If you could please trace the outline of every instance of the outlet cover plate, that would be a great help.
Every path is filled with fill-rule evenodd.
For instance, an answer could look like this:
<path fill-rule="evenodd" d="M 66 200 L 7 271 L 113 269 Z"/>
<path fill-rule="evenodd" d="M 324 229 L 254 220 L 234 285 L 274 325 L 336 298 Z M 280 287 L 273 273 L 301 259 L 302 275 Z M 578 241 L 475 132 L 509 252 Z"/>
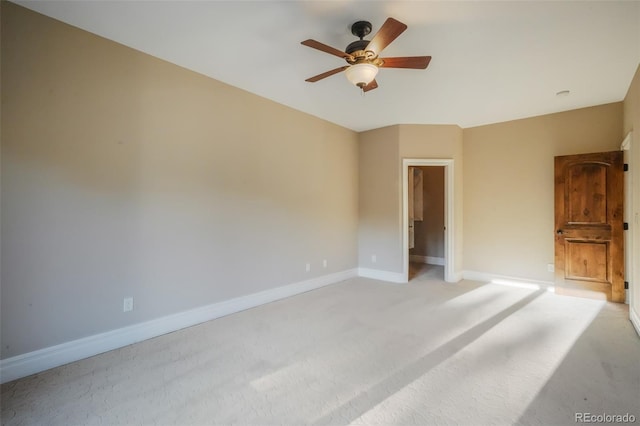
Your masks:
<path fill-rule="evenodd" d="M 123 305 L 123 312 L 129 312 L 133 310 L 133 297 L 126 297 L 128 298 L 124 298 Z"/>

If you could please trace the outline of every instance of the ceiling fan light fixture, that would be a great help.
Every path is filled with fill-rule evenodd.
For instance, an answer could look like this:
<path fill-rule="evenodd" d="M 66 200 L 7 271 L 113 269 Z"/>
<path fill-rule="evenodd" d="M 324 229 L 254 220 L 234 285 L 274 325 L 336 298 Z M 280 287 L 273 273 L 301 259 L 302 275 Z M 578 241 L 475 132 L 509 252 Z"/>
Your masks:
<path fill-rule="evenodd" d="M 358 87 L 363 88 L 372 81 L 374 80 L 378 72 L 378 67 L 372 64 L 368 63 L 359 63 L 351 66 L 345 70 L 345 74 L 348 80 L 353 84 Z"/>
<path fill-rule="evenodd" d="M 344 51 L 327 45 L 312 39 L 308 39 L 301 42 L 302 45 L 336 56 L 346 61 L 348 65 L 333 69 L 304 80 L 313 83 L 344 71 L 347 78 L 352 84 L 360 88 L 363 93 L 376 89 L 378 84 L 375 78 L 380 68 L 426 69 L 432 56 L 390 57 L 379 57 L 380 53 L 403 32 L 407 29 L 406 25 L 392 18 L 388 18 L 370 41 L 363 38 L 371 32 L 371 24 L 366 21 L 358 21 L 352 25 L 352 33 L 360 39 L 349 44 Z"/>

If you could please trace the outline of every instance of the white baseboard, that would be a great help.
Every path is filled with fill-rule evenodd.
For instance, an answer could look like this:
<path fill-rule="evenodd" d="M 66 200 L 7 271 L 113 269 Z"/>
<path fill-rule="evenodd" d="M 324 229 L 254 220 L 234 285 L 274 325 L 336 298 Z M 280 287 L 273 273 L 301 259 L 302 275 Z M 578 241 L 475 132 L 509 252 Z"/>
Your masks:
<path fill-rule="evenodd" d="M 444 266 L 445 264 L 445 259 L 442 257 L 438 257 L 418 255 L 410 255 L 410 261 L 413 262 L 435 265 Z"/>
<path fill-rule="evenodd" d="M 201 307 L 111 331 L 83 338 L 9 358 L 0 360 L 0 383 L 3 383 L 125 346 L 221 317 L 299 294 L 358 276 L 358 269 L 352 269 L 283 286 Z"/>
<path fill-rule="evenodd" d="M 634 309 L 630 307 L 629 312 L 630 316 L 630 320 L 639 336 L 640 336 L 640 316 Z"/>
<path fill-rule="evenodd" d="M 464 279 L 464 277 L 463 272 L 457 271 L 458 272 L 454 272 L 453 276 L 452 276 L 450 281 L 447 282 L 449 282 L 456 283 Z"/>
<path fill-rule="evenodd" d="M 550 281 L 546 281 L 534 280 L 525 278 L 501 275 L 475 271 L 470 271 L 464 270 L 462 274 L 463 279 L 468 280 L 485 282 L 520 287 L 531 287 L 544 288 L 550 290 L 554 290 L 554 283 Z"/>
<path fill-rule="evenodd" d="M 379 270 L 372 269 L 366 268 L 358 268 L 358 276 L 363 277 L 384 281 L 396 283 L 406 283 L 406 281 L 403 274 L 401 273 Z"/>

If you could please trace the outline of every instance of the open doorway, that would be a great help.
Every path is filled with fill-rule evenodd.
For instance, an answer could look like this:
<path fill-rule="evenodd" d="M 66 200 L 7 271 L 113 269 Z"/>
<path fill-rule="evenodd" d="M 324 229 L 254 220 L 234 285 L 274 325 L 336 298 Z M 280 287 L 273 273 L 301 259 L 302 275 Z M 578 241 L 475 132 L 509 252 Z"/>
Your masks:
<path fill-rule="evenodd" d="M 409 166 L 408 175 L 408 190 L 409 274 L 408 279 L 410 281 L 417 277 L 426 278 L 444 279 L 444 266 L 445 255 L 444 251 L 445 229 L 445 201 L 444 184 L 445 170 L 444 166 Z"/>
<path fill-rule="evenodd" d="M 429 264 L 443 270 L 444 280 L 448 282 L 455 282 L 454 266 L 453 227 L 453 160 L 447 159 L 403 159 L 403 251 L 404 279 L 407 283 L 414 274 L 422 272 Z"/>

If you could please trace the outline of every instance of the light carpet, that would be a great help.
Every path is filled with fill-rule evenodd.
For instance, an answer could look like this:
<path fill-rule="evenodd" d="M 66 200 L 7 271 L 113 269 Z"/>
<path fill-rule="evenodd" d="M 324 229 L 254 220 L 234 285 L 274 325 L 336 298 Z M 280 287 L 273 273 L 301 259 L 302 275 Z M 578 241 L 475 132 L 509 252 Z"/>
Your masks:
<path fill-rule="evenodd" d="M 2 425 L 174 425 L 346 425 L 510 425 L 574 425 L 576 413 L 633 415 L 640 424 L 640 340 L 630 324 L 626 305 L 554 295 L 544 290 L 465 281 L 453 285 L 442 281 L 442 267 L 425 267 L 409 284 L 401 285 L 356 278 L 73 363 L 1 386 Z"/>

